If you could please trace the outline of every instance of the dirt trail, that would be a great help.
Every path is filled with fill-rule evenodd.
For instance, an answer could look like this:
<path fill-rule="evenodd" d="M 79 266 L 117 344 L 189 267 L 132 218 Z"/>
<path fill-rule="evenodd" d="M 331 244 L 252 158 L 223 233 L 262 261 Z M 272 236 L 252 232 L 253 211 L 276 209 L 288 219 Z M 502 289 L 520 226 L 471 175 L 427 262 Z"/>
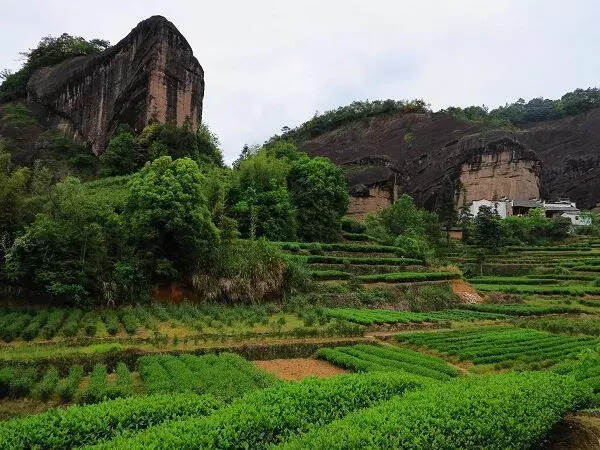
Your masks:
<path fill-rule="evenodd" d="M 558 424 L 554 428 L 549 438 L 538 447 L 538 449 L 559 450 L 573 450 L 577 449 L 588 450 L 595 450 L 600 449 L 600 413 L 583 411 L 575 414 L 569 414 Z"/>
<path fill-rule="evenodd" d="M 479 294 L 470 284 L 461 279 L 451 280 L 451 287 L 454 293 L 459 296 L 461 300 L 465 303 L 479 303 L 483 302 L 483 298 Z"/>
<path fill-rule="evenodd" d="M 330 377 L 350 372 L 333 365 L 326 361 L 310 358 L 292 358 L 290 359 L 279 359 L 259 361 L 254 361 L 257 366 L 275 375 L 280 378 L 287 380 L 294 380 L 298 381 L 311 376 L 322 377 Z"/>

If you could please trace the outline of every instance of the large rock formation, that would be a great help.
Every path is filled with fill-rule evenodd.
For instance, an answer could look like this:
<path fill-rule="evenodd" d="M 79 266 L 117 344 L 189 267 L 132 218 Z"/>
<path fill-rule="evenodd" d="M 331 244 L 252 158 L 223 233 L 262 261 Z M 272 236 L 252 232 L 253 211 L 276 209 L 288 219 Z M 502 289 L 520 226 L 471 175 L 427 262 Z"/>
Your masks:
<path fill-rule="evenodd" d="M 51 120 L 62 129 L 76 138 L 88 143 L 96 154 L 102 153 L 109 138 L 119 124 L 129 124 L 136 132 L 152 121 L 162 122 L 175 121 L 181 125 L 188 117 L 194 128 L 201 122 L 204 87 L 204 74 L 187 41 L 171 22 L 160 16 L 154 16 L 141 22 L 121 41 L 100 54 L 72 58 L 54 66 L 40 69 L 31 78 L 28 84 L 29 101 L 45 105 Z"/>
<path fill-rule="evenodd" d="M 455 181 L 457 205 L 484 198 L 507 197 L 518 199 L 569 197 L 581 208 L 593 208 L 600 199 L 600 109 L 583 114 L 554 121 L 538 123 L 525 129 L 513 131 L 499 130 L 487 131 L 478 123 L 459 120 L 445 113 L 412 113 L 378 117 L 365 121 L 357 122 L 321 135 L 300 144 L 300 149 L 310 154 L 328 156 L 345 170 L 352 195 L 351 212 L 359 217 L 379 209 L 390 203 L 398 193 L 405 192 L 413 196 L 418 204 L 432 209 L 436 208 L 445 176 Z"/>
<path fill-rule="evenodd" d="M 588 209 L 594 208 L 600 200 L 600 109 L 595 109 L 588 112 L 557 120 L 537 123 L 518 133 L 519 139 L 536 153 L 542 162 L 541 185 L 543 198 L 567 197 L 576 202 L 579 208 Z"/>

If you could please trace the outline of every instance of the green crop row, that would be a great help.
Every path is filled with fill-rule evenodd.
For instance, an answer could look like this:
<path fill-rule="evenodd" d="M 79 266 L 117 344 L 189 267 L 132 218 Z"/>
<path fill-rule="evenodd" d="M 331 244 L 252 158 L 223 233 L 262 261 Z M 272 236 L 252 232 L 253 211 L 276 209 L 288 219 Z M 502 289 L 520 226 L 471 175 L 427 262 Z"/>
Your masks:
<path fill-rule="evenodd" d="M 258 369 L 254 365 L 238 355 L 230 353 L 224 353 L 217 355 L 194 356 L 190 355 L 175 356 L 167 355 L 141 357 L 138 362 L 139 371 L 144 381 L 148 393 L 193 392 L 199 394 L 208 393 L 220 398 L 229 399 L 240 396 L 250 391 L 270 386 L 278 382 L 274 377 Z"/>
<path fill-rule="evenodd" d="M 505 363 L 509 365 L 517 361 L 528 363 L 534 363 L 544 361 L 557 362 L 562 359 L 572 357 L 582 350 L 598 345 L 599 340 L 589 337 L 583 337 L 579 338 L 553 334 L 534 330 L 509 328 L 501 329 L 461 330 L 431 333 L 413 333 L 395 335 L 398 341 L 434 349 L 444 354 L 456 356 L 462 360 L 467 360 L 477 364 Z"/>
<path fill-rule="evenodd" d="M 486 320 L 505 319 L 509 317 L 504 314 L 481 312 L 460 309 L 426 312 L 414 312 L 377 309 L 332 308 L 326 310 L 327 314 L 334 317 L 365 325 L 369 325 L 377 323 L 411 323 L 434 322 L 459 321 Z"/>
<path fill-rule="evenodd" d="M 575 271 L 594 272 L 600 272 L 600 265 L 578 265 L 570 267 L 570 269 Z"/>
<path fill-rule="evenodd" d="M 560 281 L 555 278 L 541 278 L 539 279 L 531 277 L 512 277 L 490 276 L 479 276 L 477 277 L 471 278 L 467 281 L 474 284 L 499 284 L 503 285 L 507 284 L 514 285 L 539 285 L 556 284 Z"/>
<path fill-rule="evenodd" d="M 392 246 L 367 244 L 337 243 L 314 243 L 292 242 L 279 242 L 279 244 L 283 250 L 292 251 L 306 250 L 313 251 L 341 251 L 345 252 L 372 253 L 389 253 L 402 255 L 403 251 L 401 248 Z"/>
<path fill-rule="evenodd" d="M 590 281 L 595 281 L 598 277 L 592 275 L 572 273 L 567 275 L 545 274 L 531 274 L 524 277 L 531 278 L 539 280 L 543 279 L 564 280 Z"/>
<path fill-rule="evenodd" d="M 432 281 L 445 280 L 458 279 L 462 276 L 460 273 L 450 272 L 398 272 L 394 273 L 375 274 L 367 275 L 363 275 L 358 277 L 359 280 L 366 283 L 383 282 L 396 283 L 422 281 Z"/>
<path fill-rule="evenodd" d="M 581 245 L 573 245 L 569 246 L 509 246 L 505 248 L 509 251 L 514 251 L 518 252 L 523 251 L 563 251 L 586 250 L 591 250 L 591 246 Z"/>
<path fill-rule="evenodd" d="M 384 347 L 372 345 L 360 344 L 348 347 L 322 348 L 317 351 L 317 356 L 341 367 L 360 372 L 382 371 L 386 372 L 391 371 L 406 372 L 442 381 L 446 381 L 460 373 L 441 359 L 403 348 L 388 346 Z"/>
<path fill-rule="evenodd" d="M 211 413 L 222 404 L 210 396 L 199 396 L 189 393 L 135 397 L 106 401 L 95 405 L 77 406 L 64 410 L 53 410 L 40 414 L 8 421 L 0 424 L 0 448 L 13 449 L 45 448 L 60 449 L 96 444 L 128 432 L 140 431 L 166 421 L 194 417 L 200 417 Z"/>
<path fill-rule="evenodd" d="M 504 285 L 500 284 L 474 284 L 474 287 L 478 290 L 488 292 L 499 292 L 519 294 L 561 295 L 559 294 L 574 295 L 600 294 L 600 287 L 597 287 L 585 285 L 545 285 L 541 286 L 531 285 L 512 285 L 508 284 Z"/>
<path fill-rule="evenodd" d="M 306 262 L 309 264 L 354 264 L 377 265 L 423 265 L 423 260 L 412 258 L 399 258 L 391 257 L 387 258 L 377 257 L 344 257 L 336 256 L 314 255 L 306 256 Z"/>
<path fill-rule="evenodd" d="M 29 341 L 36 339 L 48 340 L 58 336 L 65 338 L 90 337 L 96 336 L 101 328 L 105 328 L 107 333 L 112 336 L 116 335 L 123 327 L 127 333 L 134 334 L 141 328 L 155 330 L 160 321 L 178 320 L 198 331 L 219 323 L 230 326 L 235 322 L 245 322 L 253 326 L 268 318 L 271 311 L 268 305 L 260 305 L 249 307 L 229 307 L 214 305 L 202 305 L 182 304 L 180 305 L 146 305 L 127 306 L 116 309 L 93 310 L 44 308 L 40 309 L 4 308 L 0 320 L 0 338 L 8 342 L 19 338 Z M 104 322 L 104 327 L 99 326 Z"/>
<path fill-rule="evenodd" d="M 460 308 L 466 309 L 466 310 L 500 314 L 514 316 L 524 316 L 541 315 L 554 314 L 577 313 L 583 312 L 580 308 L 570 306 L 554 305 L 545 306 L 531 305 L 522 303 L 510 304 L 501 304 L 479 303 L 477 304 L 466 304 L 460 305 Z"/>
<path fill-rule="evenodd" d="M 317 280 L 345 280 L 351 278 L 351 273 L 344 272 L 337 270 L 322 270 L 320 271 L 312 271 L 311 274 L 312 277 Z"/>
<path fill-rule="evenodd" d="M 354 241 L 369 241 L 374 239 L 369 236 L 369 235 L 362 233 L 355 233 L 343 232 L 343 238 L 347 240 Z"/>
<path fill-rule="evenodd" d="M 287 383 L 251 393 L 206 417 L 194 418 L 166 423 L 149 429 L 137 435 L 107 442 L 104 448 L 116 449 L 161 448 L 241 448 L 264 449 L 288 439 L 292 435 L 305 432 L 317 425 L 323 425 L 339 419 L 349 413 L 372 405 L 408 391 L 431 383 L 427 379 L 409 374 L 376 372 L 374 373 L 347 375 L 324 379 L 311 378 L 297 383 Z"/>
<path fill-rule="evenodd" d="M 596 336 L 600 336 L 600 320 L 596 317 L 585 317 L 570 318 L 561 317 L 522 319 L 515 323 L 520 327 L 540 330 L 555 333 L 563 333 L 575 335 L 579 334 L 583 334 Z"/>
<path fill-rule="evenodd" d="M 390 448 L 446 449 L 467 448 L 503 449 L 510 448 L 531 448 L 549 433 L 553 426 L 558 423 L 566 412 L 588 405 L 591 398 L 590 389 L 570 378 L 544 372 L 474 377 L 431 385 L 424 389 L 408 393 L 374 407 L 358 411 L 328 425 L 314 429 L 305 435 L 294 437 L 280 448 L 291 449 Z"/>

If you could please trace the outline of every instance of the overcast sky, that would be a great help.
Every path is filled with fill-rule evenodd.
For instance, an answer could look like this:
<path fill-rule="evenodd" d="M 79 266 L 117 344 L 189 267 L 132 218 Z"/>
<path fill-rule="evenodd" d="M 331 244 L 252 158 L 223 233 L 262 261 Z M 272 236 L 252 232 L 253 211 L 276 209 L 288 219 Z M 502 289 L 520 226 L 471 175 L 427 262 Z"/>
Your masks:
<path fill-rule="evenodd" d="M 36 45 L 41 37 L 63 33 L 118 42 L 140 21 L 154 14 L 163 15 L 173 22 L 188 40 L 205 71 L 206 85 L 203 118 L 220 138 L 226 161 L 234 161 L 244 143 L 255 144 L 261 143 L 286 125 L 292 127 L 308 119 L 317 111 L 323 111 L 358 100 L 423 98 L 435 110 L 451 105 L 465 106 L 474 104 L 494 107 L 517 99 L 537 97 L 555 98 L 572 89 L 600 86 L 600 0 L 451 0 L 385 1 L 381 0 L 219 1 L 120 0 L 64 1 L 0 0 L 0 68 L 19 69 L 18 52 Z"/>

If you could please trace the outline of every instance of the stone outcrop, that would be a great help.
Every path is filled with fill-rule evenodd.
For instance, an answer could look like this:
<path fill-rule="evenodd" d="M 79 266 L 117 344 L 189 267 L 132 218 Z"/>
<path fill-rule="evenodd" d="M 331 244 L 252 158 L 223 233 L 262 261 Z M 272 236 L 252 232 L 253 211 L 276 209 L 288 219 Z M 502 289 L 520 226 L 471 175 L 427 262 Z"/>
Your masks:
<path fill-rule="evenodd" d="M 497 142 L 493 151 L 489 151 L 490 142 L 485 145 L 475 144 L 476 154 L 461 166 L 459 177 L 459 187 L 458 206 L 466 205 L 476 200 L 489 199 L 499 199 L 505 197 L 515 200 L 527 200 L 540 198 L 540 180 L 541 164 L 536 155 L 525 150 L 515 138 L 508 138 L 499 146 Z"/>
<path fill-rule="evenodd" d="M 486 131 L 480 123 L 459 120 L 445 113 L 412 113 L 376 117 L 366 121 L 357 122 L 321 135 L 300 144 L 300 149 L 310 154 L 327 156 L 345 170 L 351 194 L 356 197 L 356 191 L 365 193 L 371 188 L 385 189 L 392 195 L 393 189 L 410 194 L 419 205 L 432 209 L 436 208 L 443 178 L 447 176 L 455 181 L 457 204 L 479 199 L 505 196 L 515 199 L 570 197 L 581 209 L 593 208 L 600 200 L 600 109 L 554 121 L 541 122 L 516 131 L 496 130 Z M 365 206 L 369 203 L 362 199 L 357 203 Z M 373 203 L 373 213 L 380 205 Z M 369 207 L 361 208 L 361 215 Z"/>
<path fill-rule="evenodd" d="M 515 133 L 506 131 L 483 131 L 480 125 L 458 120 L 444 113 L 411 113 L 373 118 L 368 124 L 358 123 L 317 137 L 300 145 L 301 150 L 330 157 L 345 170 L 353 202 L 360 206 L 360 215 L 375 211 L 382 205 L 373 198 L 368 201 L 358 198 L 356 187 L 378 188 L 378 197 L 382 196 L 380 190 L 387 190 L 390 198 L 401 193 L 409 193 L 419 205 L 435 210 L 437 206 L 443 181 L 446 176 L 455 182 L 455 194 L 457 202 L 476 199 L 479 195 L 495 194 L 499 197 L 512 195 L 518 198 L 529 198 L 539 191 L 540 163 L 538 157 L 521 142 Z M 521 186 L 520 180 L 524 180 L 526 185 Z M 373 211 L 365 211 L 372 205 Z"/>
<path fill-rule="evenodd" d="M 539 122 L 518 133 L 519 140 L 525 145 L 535 151 L 542 162 L 541 183 L 542 197 L 547 198 L 567 197 L 574 201 L 580 209 L 592 209 L 600 200 L 600 109 L 595 109 L 588 112 L 553 121 Z"/>
<path fill-rule="evenodd" d="M 40 69 L 31 78 L 28 84 L 28 101 L 45 106 L 51 122 L 77 139 L 88 143 L 96 154 L 102 153 L 108 140 L 119 124 L 128 124 L 137 132 L 151 122 L 174 121 L 181 125 L 187 118 L 195 128 L 201 121 L 204 86 L 204 72 L 187 41 L 171 22 L 160 16 L 154 16 L 141 22 L 120 42 L 99 54 L 72 58 L 54 66 Z"/>

